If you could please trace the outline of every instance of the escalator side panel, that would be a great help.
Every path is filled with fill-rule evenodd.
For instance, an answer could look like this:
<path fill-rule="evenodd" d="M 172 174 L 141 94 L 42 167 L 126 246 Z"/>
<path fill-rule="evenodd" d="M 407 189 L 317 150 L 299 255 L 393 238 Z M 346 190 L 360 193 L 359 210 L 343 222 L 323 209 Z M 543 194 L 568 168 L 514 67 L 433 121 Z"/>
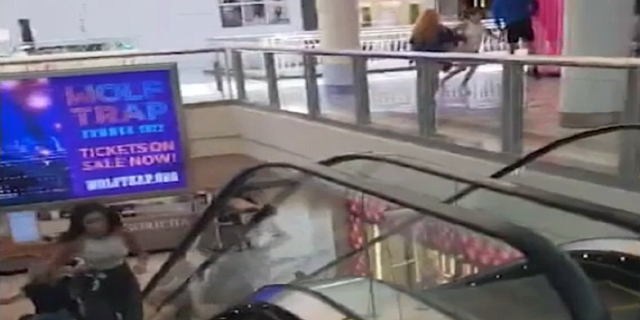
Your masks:
<path fill-rule="evenodd" d="M 266 303 L 277 306 L 304 320 L 343 320 L 347 319 L 354 320 L 365 320 L 358 314 L 353 312 L 341 304 L 319 293 L 303 288 L 297 288 L 291 285 L 275 285 L 264 287 L 254 294 L 250 300 L 253 303 Z"/>
<path fill-rule="evenodd" d="M 480 286 L 455 289 L 434 290 L 426 293 L 429 298 L 446 302 L 456 306 L 482 319 L 534 320 L 538 319 L 555 320 L 565 320 L 571 318 L 555 292 L 551 288 L 543 276 L 534 277 L 516 280 L 494 282 Z"/>
<path fill-rule="evenodd" d="M 370 318 L 395 320 L 402 314 L 401 318 L 405 320 L 419 320 L 423 319 L 436 320 L 449 320 L 453 318 L 444 310 L 437 309 L 432 305 L 428 305 L 404 292 L 396 289 L 388 285 L 376 280 L 367 278 L 354 278 L 346 280 L 335 280 L 334 283 L 324 283 L 315 285 L 313 282 L 305 284 L 311 288 L 311 289 L 339 302 L 350 309 L 366 318 Z M 475 319 L 470 314 L 456 314 L 456 319 Z"/>

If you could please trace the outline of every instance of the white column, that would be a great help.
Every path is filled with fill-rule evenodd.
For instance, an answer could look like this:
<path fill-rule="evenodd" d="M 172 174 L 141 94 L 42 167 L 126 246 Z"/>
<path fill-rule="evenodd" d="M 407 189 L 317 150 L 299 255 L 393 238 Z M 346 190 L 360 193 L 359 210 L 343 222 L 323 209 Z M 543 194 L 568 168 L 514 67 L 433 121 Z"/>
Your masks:
<path fill-rule="evenodd" d="M 633 9 L 635 0 L 617 0 L 613 1 L 591 0 L 565 0 L 563 56 L 629 57 L 631 48 L 631 38 L 634 20 Z M 586 68 L 566 68 L 562 72 L 561 87 L 560 124 L 565 127 L 591 127 L 608 124 L 615 122 L 623 108 L 626 95 L 626 71 Z"/>
<path fill-rule="evenodd" d="M 360 48 L 359 37 L 360 25 L 359 4 L 359 0 L 317 0 L 318 18 L 319 23 L 320 43 L 321 48 L 325 50 L 356 50 Z M 323 57 L 321 70 L 323 77 L 325 87 L 339 89 L 343 88 L 347 90 L 353 86 L 353 80 L 351 62 L 350 58 L 330 57 Z"/>

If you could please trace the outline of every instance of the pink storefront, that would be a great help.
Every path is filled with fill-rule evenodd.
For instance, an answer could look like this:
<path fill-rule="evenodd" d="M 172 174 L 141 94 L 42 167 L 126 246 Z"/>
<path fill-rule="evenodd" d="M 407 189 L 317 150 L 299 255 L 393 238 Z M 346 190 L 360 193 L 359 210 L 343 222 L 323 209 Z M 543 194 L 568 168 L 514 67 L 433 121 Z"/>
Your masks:
<path fill-rule="evenodd" d="M 549 55 L 562 55 L 563 36 L 564 4 L 564 0 L 538 0 L 540 7 L 538 14 L 534 20 L 534 28 L 537 36 L 536 38 L 535 49 L 538 54 Z M 546 67 L 540 71 L 546 74 L 559 74 L 560 69 L 556 67 Z"/>

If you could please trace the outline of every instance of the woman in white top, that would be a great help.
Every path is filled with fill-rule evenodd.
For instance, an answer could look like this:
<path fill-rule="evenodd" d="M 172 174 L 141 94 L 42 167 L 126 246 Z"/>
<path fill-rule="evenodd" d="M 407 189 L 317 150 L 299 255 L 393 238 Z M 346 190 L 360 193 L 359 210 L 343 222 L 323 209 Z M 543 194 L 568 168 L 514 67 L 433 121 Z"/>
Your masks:
<path fill-rule="evenodd" d="M 496 37 L 483 24 L 482 21 L 484 14 L 481 8 L 470 8 L 465 13 L 466 18 L 456 29 L 457 32 L 461 33 L 465 40 L 458 48 L 457 52 L 474 53 L 478 53 L 482 44 L 483 40 L 485 36 Z M 454 67 L 442 80 L 442 84 L 458 74 L 463 72 L 468 69 L 462 83 L 462 87 L 466 87 L 469 81 L 474 74 L 477 68 L 477 65 L 471 65 L 461 64 Z"/>
<path fill-rule="evenodd" d="M 138 262 L 132 269 L 137 273 L 142 273 L 146 271 L 147 258 L 134 237 L 124 228 L 119 214 L 111 208 L 97 203 L 87 203 L 75 206 L 71 213 L 68 230 L 62 234 L 59 240 L 59 249 L 52 262 L 52 270 L 59 269 L 74 258 L 81 258 L 84 263 L 80 266 L 76 267 L 74 271 L 80 283 L 80 298 L 85 318 L 92 320 L 143 320 L 142 302 L 140 288 L 136 277 L 125 260 L 129 253 L 138 254 Z"/>

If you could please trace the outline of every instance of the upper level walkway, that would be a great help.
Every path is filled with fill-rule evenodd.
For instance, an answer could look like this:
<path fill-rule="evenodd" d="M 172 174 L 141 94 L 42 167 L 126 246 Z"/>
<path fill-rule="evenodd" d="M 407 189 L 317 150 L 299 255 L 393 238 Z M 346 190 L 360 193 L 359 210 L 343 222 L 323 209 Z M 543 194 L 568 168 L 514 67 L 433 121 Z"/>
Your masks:
<path fill-rule="evenodd" d="M 8 73 L 27 71 L 45 71 L 108 66 L 124 66 L 148 63 L 178 62 L 181 98 L 186 105 L 222 100 L 233 100 L 236 105 L 263 107 L 267 110 L 299 115 L 306 119 L 339 125 L 347 128 L 469 155 L 493 160 L 520 154 L 537 148 L 549 142 L 576 132 L 558 125 L 558 112 L 561 89 L 558 78 L 535 79 L 524 76 L 513 76 L 514 71 L 523 71 L 532 63 L 543 67 L 610 68 L 629 70 L 628 85 L 630 89 L 626 104 L 615 108 L 623 113 L 619 123 L 640 122 L 638 100 L 637 59 L 627 58 L 613 59 L 509 56 L 500 51 L 493 51 L 478 55 L 460 54 L 425 54 L 372 51 L 326 52 L 315 50 L 266 48 L 262 47 L 231 47 L 223 49 L 205 49 L 184 51 L 99 53 L 69 54 L 64 56 L 13 58 L 0 59 L 0 71 Z M 591 177 L 600 183 L 617 184 L 620 177 L 636 183 L 638 175 L 637 144 L 615 133 L 579 142 L 544 159 L 562 170 L 553 172 L 581 177 Z M 460 87 L 461 75 L 453 78 L 433 93 L 436 102 L 431 104 L 424 74 L 430 65 L 419 64 L 418 68 L 411 61 L 425 56 L 438 61 L 480 65 L 467 88 Z M 360 66 L 354 68 L 355 90 L 353 94 L 338 96 L 325 93 L 321 62 L 323 56 L 346 56 Z M 293 61 L 297 75 L 281 75 L 290 67 L 278 61 Z M 596 84 L 602 79 L 574 79 Z"/>

